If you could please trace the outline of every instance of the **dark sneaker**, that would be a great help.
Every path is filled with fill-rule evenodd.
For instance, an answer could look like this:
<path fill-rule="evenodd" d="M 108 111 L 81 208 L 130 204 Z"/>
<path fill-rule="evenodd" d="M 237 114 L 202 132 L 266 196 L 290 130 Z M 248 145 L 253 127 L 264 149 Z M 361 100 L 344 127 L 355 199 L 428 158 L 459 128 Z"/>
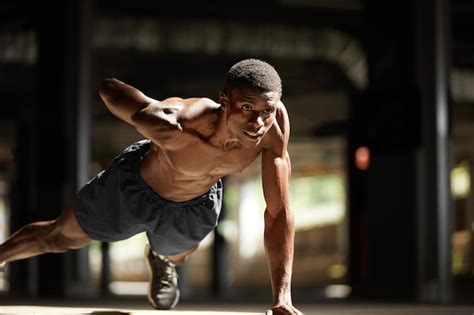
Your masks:
<path fill-rule="evenodd" d="M 145 255 L 150 271 L 150 276 L 148 294 L 148 299 L 149 301 L 155 309 L 164 310 L 168 310 L 174 308 L 179 301 L 180 293 L 178 286 L 178 276 L 175 264 L 163 256 L 154 254 L 149 245 L 146 245 L 145 250 Z"/>

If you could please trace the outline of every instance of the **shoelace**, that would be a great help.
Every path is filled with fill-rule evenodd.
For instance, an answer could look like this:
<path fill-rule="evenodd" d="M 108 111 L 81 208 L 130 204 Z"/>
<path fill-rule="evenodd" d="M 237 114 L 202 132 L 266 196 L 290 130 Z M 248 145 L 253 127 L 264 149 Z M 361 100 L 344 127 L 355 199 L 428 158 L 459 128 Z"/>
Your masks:
<path fill-rule="evenodd" d="M 169 287 L 173 286 L 173 279 L 177 279 L 178 277 L 175 267 L 168 261 L 166 259 L 159 257 L 155 257 L 158 263 L 157 273 L 157 277 L 161 280 L 160 281 L 157 286 L 160 288 Z"/>

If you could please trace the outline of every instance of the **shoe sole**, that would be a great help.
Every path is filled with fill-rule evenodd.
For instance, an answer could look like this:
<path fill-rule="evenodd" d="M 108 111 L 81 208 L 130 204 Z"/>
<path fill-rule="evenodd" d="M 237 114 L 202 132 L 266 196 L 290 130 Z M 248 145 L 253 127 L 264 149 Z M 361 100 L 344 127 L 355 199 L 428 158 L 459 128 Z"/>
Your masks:
<path fill-rule="evenodd" d="M 178 288 L 177 290 L 175 299 L 169 308 L 166 308 L 158 306 L 154 303 L 151 292 L 152 291 L 152 287 L 153 273 L 150 261 L 149 262 L 148 255 L 152 253 L 148 253 L 152 250 L 151 249 L 148 244 L 145 247 L 145 258 L 149 276 L 148 287 L 148 293 L 147 295 L 149 303 L 156 309 L 159 310 L 167 310 L 172 309 L 176 306 L 178 302 L 180 297 L 180 292 Z"/>

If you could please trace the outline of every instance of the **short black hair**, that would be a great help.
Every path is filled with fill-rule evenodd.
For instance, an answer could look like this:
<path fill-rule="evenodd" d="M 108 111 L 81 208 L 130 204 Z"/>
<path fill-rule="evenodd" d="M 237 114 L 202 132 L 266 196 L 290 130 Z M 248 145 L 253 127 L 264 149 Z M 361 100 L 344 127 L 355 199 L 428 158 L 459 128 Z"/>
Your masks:
<path fill-rule="evenodd" d="M 278 92 L 281 97 L 282 93 L 282 83 L 279 75 L 273 66 L 264 61 L 256 59 L 245 59 L 233 65 L 229 70 L 226 76 L 225 81 L 224 89 L 228 94 L 232 89 L 246 86 L 256 88 L 266 92 L 273 91 Z"/>

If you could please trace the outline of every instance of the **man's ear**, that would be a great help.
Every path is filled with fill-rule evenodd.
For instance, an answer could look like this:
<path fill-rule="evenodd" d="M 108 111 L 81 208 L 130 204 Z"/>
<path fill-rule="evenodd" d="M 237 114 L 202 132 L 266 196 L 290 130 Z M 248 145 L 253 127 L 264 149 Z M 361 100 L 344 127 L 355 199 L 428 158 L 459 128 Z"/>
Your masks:
<path fill-rule="evenodd" d="M 219 93 L 219 98 L 220 104 L 224 107 L 226 107 L 229 103 L 229 99 L 226 93 L 224 92 L 226 91 L 221 90 Z"/>

